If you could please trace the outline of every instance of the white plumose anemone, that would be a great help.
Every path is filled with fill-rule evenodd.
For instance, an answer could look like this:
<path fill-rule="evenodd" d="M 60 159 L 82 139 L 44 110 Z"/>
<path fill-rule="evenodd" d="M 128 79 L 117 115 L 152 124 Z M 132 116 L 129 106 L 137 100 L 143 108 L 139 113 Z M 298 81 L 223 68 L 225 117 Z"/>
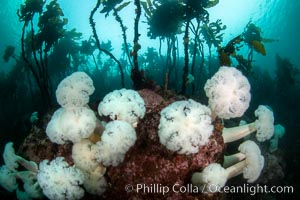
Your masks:
<path fill-rule="evenodd" d="M 180 154 L 187 154 L 198 153 L 199 147 L 207 144 L 212 133 L 213 129 L 212 121 L 210 116 L 211 112 L 209 108 L 190 99 L 186 101 L 180 101 L 172 103 L 161 111 L 161 115 L 158 132 L 160 143 L 167 147 L 167 148 Z"/>
<path fill-rule="evenodd" d="M 221 118 L 228 119 L 237 117 L 241 117 L 248 108 L 251 98 L 250 89 L 250 85 L 247 78 L 238 70 L 236 68 L 224 66 L 219 68 L 219 69 L 206 83 L 204 88 L 206 93 L 206 95 L 209 99 L 209 106 L 215 114 Z"/>

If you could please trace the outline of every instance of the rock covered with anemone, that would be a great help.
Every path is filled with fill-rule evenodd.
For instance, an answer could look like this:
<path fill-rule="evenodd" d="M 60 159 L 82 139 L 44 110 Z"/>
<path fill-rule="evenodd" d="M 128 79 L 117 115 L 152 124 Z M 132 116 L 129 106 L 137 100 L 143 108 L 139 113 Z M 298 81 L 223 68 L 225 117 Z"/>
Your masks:
<path fill-rule="evenodd" d="M 84 199 L 95 198 L 89 194 L 101 196 L 104 199 L 123 199 L 138 198 L 146 199 L 161 198 L 163 194 L 135 193 L 137 192 L 127 193 L 123 188 L 128 184 L 135 185 L 139 183 L 144 183 L 150 185 L 154 183 L 159 183 L 171 187 L 176 183 L 178 187 L 188 185 L 192 173 L 200 170 L 210 163 L 215 162 L 221 162 L 223 157 L 224 145 L 221 133 L 222 128 L 221 121 L 217 119 L 213 124 L 209 117 L 209 108 L 190 100 L 183 100 L 182 102 L 194 109 L 194 107 L 205 108 L 201 112 L 197 111 L 189 113 L 182 110 L 174 113 L 178 116 L 180 120 L 174 123 L 186 123 L 188 119 L 191 124 L 191 133 L 198 133 L 197 129 L 193 130 L 193 123 L 198 122 L 199 118 L 207 119 L 207 125 L 210 129 L 203 142 L 195 146 L 195 153 L 185 154 L 187 153 L 179 154 L 172 150 L 160 142 L 158 131 L 159 123 L 165 123 L 161 119 L 162 110 L 170 106 L 175 102 L 176 96 L 168 100 L 164 100 L 161 96 L 154 92 L 149 90 L 143 90 L 138 93 L 145 103 L 145 114 L 144 118 L 140 119 L 135 130 L 129 122 L 116 120 L 108 122 L 102 135 L 104 135 L 103 139 L 94 144 L 87 139 L 83 139 L 79 142 L 74 142 L 71 155 L 64 155 L 68 160 L 69 165 L 63 164 L 63 168 L 76 170 L 80 176 L 77 183 L 78 191 L 82 197 L 82 188 L 86 189 Z M 171 192 L 167 194 L 166 198 L 179 199 L 194 199 L 193 194 L 187 193 L 175 193 Z M 109 154 L 101 154 L 101 149 L 106 149 L 111 147 L 119 151 L 110 151 L 112 159 L 108 160 Z M 55 148 L 51 148 L 53 152 L 58 148 L 71 144 L 72 143 L 68 142 L 64 144 L 51 144 Z M 43 161 L 45 167 L 51 167 L 51 161 Z M 118 137 L 118 135 L 124 139 L 118 139 L 119 143 L 115 143 L 113 138 Z M 126 127 L 126 132 L 120 131 L 121 125 Z M 98 161 L 107 164 L 106 168 L 100 165 Z M 43 188 L 46 194 L 47 186 L 45 182 Z M 59 189 L 67 191 L 68 188 L 56 188 L 59 193 Z M 171 129 L 177 127 L 168 125 Z M 46 148 L 40 148 L 41 151 L 46 150 Z M 50 159 L 54 161 L 55 157 Z"/>
<path fill-rule="evenodd" d="M 127 152 L 123 163 L 114 167 L 108 167 L 106 176 L 110 183 L 106 192 L 103 196 L 107 199 L 112 198 L 130 199 L 134 198 L 143 199 L 163 198 L 182 199 L 195 199 L 194 195 L 190 193 L 176 193 L 170 192 L 166 194 L 156 193 L 131 192 L 127 193 L 124 189 L 127 184 L 136 185 L 142 183 L 151 187 L 155 182 L 170 188 L 176 183 L 178 187 L 188 185 L 190 182 L 191 173 L 195 171 L 203 168 L 210 163 L 215 162 L 221 162 L 224 149 L 224 145 L 221 133 L 222 128 L 221 121 L 217 119 L 213 124 L 210 120 L 207 126 L 211 132 L 203 139 L 204 143 L 194 144 L 195 152 L 186 155 L 184 150 L 181 155 L 169 149 L 165 145 L 161 143 L 158 133 L 158 128 L 160 123 L 164 123 L 161 117 L 162 110 L 168 106 L 172 106 L 173 100 L 166 101 L 162 100 L 160 96 L 149 90 L 144 90 L 140 92 L 146 103 L 146 112 L 145 117 L 141 120 L 136 129 L 137 137 L 135 145 Z M 184 123 L 185 120 L 190 120 L 190 124 L 197 123 L 202 114 L 204 119 L 209 109 L 205 107 L 203 112 L 195 112 L 189 117 L 184 116 L 184 112 L 179 111 L 177 114 L 181 120 L 173 123 Z M 190 100 L 182 101 L 188 105 L 196 103 Z M 193 124 L 190 131 L 196 135 L 198 134 L 197 129 L 193 130 Z M 172 127 L 167 124 L 171 130 L 177 127 Z M 155 95 L 160 98 L 152 98 Z M 151 101 L 146 99 L 151 97 Z M 154 99 L 161 102 L 155 102 Z M 195 195 L 201 195 L 200 192 Z M 194 116 L 195 120 L 191 120 Z M 197 104 L 198 107 L 202 107 Z"/>
<path fill-rule="evenodd" d="M 250 96 L 250 87 L 246 78 L 235 69 L 229 69 L 222 67 L 207 83 L 205 88 L 209 99 L 209 106 L 202 105 L 194 100 L 173 96 L 166 100 L 156 93 L 149 90 L 136 91 L 124 89 L 114 91 L 106 95 L 98 106 L 98 119 L 94 113 L 87 104 L 92 91 L 93 84 L 82 73 L 76 83 L 71 81 L 73 76 L 77 77 L 76 73 L 63 80 L 57 91 L 57 100 L 62 107 L 57 110 L 52 117 L 46 129 L 47 135 L 51 141 L 59 145 L 73 145 L 71 160 L 66 168 L 71 169 L 75 166 L 81 178 L 78 187 L 83 188 L 90 194 L 97 195 L 104 199 L 157 199 L 162 198 L 177 199 L 195 199 L 195 194 L 187 192 L 183 193 L 170 192 L 166 194 L 133 191 L 129 193 L 123 189 L 129 184 L 135 187 L 139 184 L 152 187 L 155 183 L 171 188 L 175 185 L 179 187 L 184 187 L 192 183 L 192 175 L 204 169 L 212 163 L 221 163 L 224 157 L 225 141 L 230 141 L 226 135 L 232 136 L 236 134 L 225 134 L 223 128 L 220 117 L 226 119 L 241 116 L 249 106 Z M 65 86 L 65 81 L 71 89 L 71 94 L 63 96 L 64 103 L 61 103 L 61 91 Z M 248 166 L 248 159 L 243 158 L 239 166 Z M 255 126 L 259 120 L 251 125 L 253 131 L 259 128 Z M 224 179 L 217 184 L 225 185 Z M 101 131 L 96 131 L 97 127 L 102 127 Z M 202 197 L 201 190 L 196 195 Z M 258 118 L 263 118 L 264 114 L 260 114 Z M 96 135 L 96 140 L 90 139 Z M 52 165 L 47 160 L 47 165 Z M 45 185 L 41 188 L 46 190 Z"/>

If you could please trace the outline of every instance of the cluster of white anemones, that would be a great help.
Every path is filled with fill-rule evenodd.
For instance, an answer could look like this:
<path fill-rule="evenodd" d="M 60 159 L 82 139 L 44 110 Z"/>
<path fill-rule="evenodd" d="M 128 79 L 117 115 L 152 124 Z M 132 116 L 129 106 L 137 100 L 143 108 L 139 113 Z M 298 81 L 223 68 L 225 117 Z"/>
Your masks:
<path fill-rule="evenodd" d="M 50 199 L 79 199 L 84 196 L 83 186 L 86 191 L 92 194 L 100 195 L 105 191 L 107 184 L 104 175 L 106 171 L 106 166 L 116 166 L 123 161 L 126 153 L 134 145 L 137 138 L 134 129 L 145 114 L 145 103 L 137 91 L 123 89 L 114 91 L 106 95 L 98 106 L 98 115 L 109 117 L 111 121 L 107 123 L 101 122 L 97 119 L 94 112 L 88 106 L 89 99 L 95 90 L 92 79 L 83 72 L 75 72 L 61 81 L 56 91 L 57 100 L 61 107 L 53 115 L 46 129 L 47 135 L 52 142 L 62 144 L 69 142 L 73 142 L 72 157 L 75 165 L 70 167 L 63 157 L 58 157 L 52 161 L 44 160 L 35 168 L 35 172 L 30 174 L 37 182 L 29 182 L 23 177 L 25 183 L 24 188 L 33 191 L 41 192 Z M 203 105 L 191 99 L 172 103 L 161 111 L 161 116 L 158 128 L 159 142 L 170 150 L 182 154 L 193 154 L 198 152 L 200 147 L 206 145 L 213 132 L 213 127 L 212 123 L 216 116 L 226 119 L 242 116 L 249 106 L 250 98 L 250 85 L 247 79 L 236 68 L 223 66 L 205 85 L 204 89 L 209 100 L 208 106 Z M 251 141 L 247 141 L 239 146 L 240 153 L 226 157 L 223 166 L 216 163 L 209 164 L 201 173 L 195 172 L 192 178 L 192 183 L 201 187 L 205 184 L 215 184 L 223 187 L 228 179 L 242 172 L 248 182 L 253 182 L 258 178 L 264 164 L 264 160 L 257 145 Z M 254 113 L 258 118 L 255 122 L 236 127 L 223 129 L 224 143 L 235 141 L 255 131 L 258 141 L 264 141 L 272 137 L 274 130 L 274 119 L 272 110 L 266 106 L 260 106 Z M 7 157 L 7 150 L 4 158 L 6 165 L 0 168 L 0 184 L 9 191 L 16 190 L 16 176 L 12 175 L 19 162 L 26 167 L 30 167 L 30 162 L 16 156 L 14 152 L 9 154 L 13 160 Z M 96 136 L 96 141 L 91 139 L 97 128 L 102 127 L 101 133 Z M 37 194 L 34 198 L 40 198 Z"/>

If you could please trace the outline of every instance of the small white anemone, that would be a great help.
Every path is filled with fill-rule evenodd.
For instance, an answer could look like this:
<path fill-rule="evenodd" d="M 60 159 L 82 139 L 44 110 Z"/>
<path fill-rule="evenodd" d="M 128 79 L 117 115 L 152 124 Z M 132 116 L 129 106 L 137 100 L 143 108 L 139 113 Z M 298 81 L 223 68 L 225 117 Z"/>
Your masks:
<path fill-rule="evenodd" d="M 209 165 L 201 172 L 195 172 L 192 176 L 192 184 L 204 188 L 206 192 L 213 192 L 220 191 L 214 187 L 223 187 L 227 180 L 240 174 L 243 174 L 244 179 L 247 179 L 247 182 L 252 183 L 258 179 L 264 166 L 264 158 L 261 154 L 259 147 L 252 141 L 248 140 L 244 142 L 239 146 L 239 153 L 229 156 L 224 158 L 230 161 L 231 166 L 229 166 L 229 162 L 225 161 L 226 169 L 219 164 L 213 163 Z"/>
<path fill-rule="evenodd" d="M 76 167 L 82 170 L 89 171 L 91 171 L 95 169 L 99 164 L 96 159 L 96 153 L 92 150 L 94 145 L 92 142 L 87 139 L 84 139 L 79 142 L 73 145 L 72 150 L 72 158 Z"/>
<path fill-rule="evenodd" d="M 84 196 L 84 191 L 81 186 L 84 181 L 84 175 L 79 169 L 74 166 L 69 166 L 67 162 L 65 162 L 63 157 L 58 157 L 50 162 L 47 160 L 43 160 L 39 165 L 39 171 L 37 175 L 37 179 L 39 184 L 42 189 L 45 196 L 51 200 L 62 200 L 67 199 L 71 200 L 80 199 Z"/>
<path fill-rule="evenodd" d="M 266 106 L 260 105 L 256 111 L 255 110 L 255 115 L 258 119 L 254 122 L 248 124 L 230 128 L 223 128 L 223 134 L 222 134 L 224 141 L 224 143 L 227 143 L 235 141 L 245 137 L 252 133 L 256 131 L 256 137 L 258 141 L 262 142 L 271 138 L 274 132 L 274 119 L 272 110 Z"/>
<path fill-rule="evenodd" d="M 37 179 L 37 173 L 29 171 L 21 171 L 16 174 L 16 177 L 22 180 L 24 184 L 23 183 L 24 192 L 20 192 L 19 190 L 19 195 L 26 196 L 28 196 L 27 200 L 28 199 L 32 199 L 30 198 L 38 199 L 42 198 L 44 196 L 42 190 L 39 185 L 36 179 Z M 18 189 L 17 192 L 18 194 Z"/>
<path fill-rule="evenodd" d="M 85 178 L 84 183 L 83 185 L 86 191 L 91 194 L 100 196 L 105 192 L 108 185 L 104 176 L 105 172 L 106 172 L 106 168 L 100 165 L 98 167 L 93 170 L 87 171 L 83 171 Z"/>
<path fill-rule="evenodd" d="M 142 119 L 144 117 L 145 113 L 146 110 L 144 101 L 141 97 L 138 92 L 137 92 L 133 90 L 121 89 L 119 90 L 114 90 L 114 91 L 107 94 L 100 103 L 98 107 L 98 112 L 100 116 L 107 116 L 111 118 L 109 119 L 116 120 L 120 120 L 125 121 L 129 123 L 134 126 L 136 126 L 138 119 Z"/>
<path fill-rule="evenodd" d="M 56 91 L 56 95 L 57 101 L 62 107 L 69 108 L 81 107 L 86 105 L 89 101 L 89 96 L 94 92 L 95 88 L 94 88 L 92 79 L 84 72 L 74 72 L 74 73 L 62 80 L 58 86 Z"/>
<path fill-rule="evenodd" d="M 29 161 L 15 154 L 15 151 L 13 147 L 13 143 L 12 142 L 8 142 L 5 146 L 4 152 L 3 155 L 3 159 L 6 166 L 6 167 L 12 171 L 16 172 L 18 167 L 19 167 L 19 164 L 28 170 L 33 171 L 31 172 L 36 172 L 38 171 L 38 167 L 36 163 L 32 161 Z"/>
<path fill-rule="evenodd" d="M 255 112 L 255 116 L 260 120 L 256 120 L 255 122 L 255 126 L 257 130 L 256 139 L 261 142 L 268 140 L 273 136 L 274 132 L 274 119 L 273 112 L 271 108 L 267 106 L 260 105 L 256 111 Z"/>
<path fill-rule="evenodd" d="M 215 114 L 221 118 L 228 119 L 230 118 L 241 117 L 248 108 L 249 107 L 249 103 L 251 99 L 250 89 L 250 85 L 247 79 L 240 71 L 233 67 L 221 66 L 216 74 L 215 73 L 211 79 L 208 79 L 204 87 L 206 95 L 209 99 L 209 106 Z"/>
<path fill-rule="evenodd" d="M 251 183 L 258 179 L 264 165 L 264 158 L 261 154 L 260 148 L 258 146 L 255 142 L 248 140 L 239 145 L 238 151 L 240 152 L 232 155 L 226 156 L 224 158 L 223 168 L 224 167 L 228 169 L 231 169 L 232 171 L 230 176 L 232 177 L 238 175 L 238 173 L 236 172 L 243 173 L 243 177 L 250 183 Z"/>
<path fill-rule="evenodd" d="M 0 167 L 0 185 L 5 189 L 10 192 L 12 192 L 17 189 L 18 185 L 16 181 L 16 178 L 14 172 L 9 169 L 6 165 L 4 165 Z"/>
<path fill-rule="evenodd" d="M 8 142 L 5 146 L 3 157 L 5 165 L 1 166 L 0 171 L 0 185 L 4 188 L 10 192 L 16 190 L 18 195 L 24 197 L 29 197 L 26 199 L 36 198 L 40 198 L 43 196 L 39 187 L 36 181 L 36 174 L 38 171 L 38 167 L 36 163 L 32 161 L 29 161 L 15 154 L 12 142 Z M 23 187 L 25 192 L 18 191 L 18 187 L 17 178 L 22 180 L 24 184 Z M 18 171 L 19 164 L 27 170 L 22 171 Z"/>
<path fill-rule="evenodd" d="M 212 163 L 205 167 L 204 169 L 201 173 L 197 172 L 192 175 L 192 180 L 193 185 L 199 186 L 203 192 L 204 190 L 207 192 L 212 192 L 217 191 L 214 189 L 219 189 L 220 187 L 224 187 L 227 181 L 227 179 L 228 175 L 226 171 L 220 164 L 216 163 Z"/>
<path fill-rule="evenodd" d="M 252 183 L 257 180 L 264 166 L 264 158 L 261 154 L 261 152 L 259 148 L 255 142 L 248 140 L 244 142 L 238 147 L 239 151 L 245 155 L 244 165 L 243 170 L 243 176 L 246 180 L 247 178 L 247 182 Z"/>
<path fill-rule="evenodd" d="M 94 113 L 91 109 L 84 107 L 80 107 L 78 108 L 68 109 L 62 108 L 58 109 L 53 115 L 50 122 L 48 124 L 46 129 L 46 133 L 50 140 L 55 143 L 59 144 L 63 144 L 68 141 L 72 141 L 74 143 L 78 143 L 81 139 L 88 138 L 92 134 L 96 126 L 96 117 Z"/>
<path fill-rule="evenodd" d="M 136 134 L 134 129 L 128 122 L 120 121 L 116 120 L 116 121 L 109 122 L 106 126 L 104 131 L 101 137 L 101 140 L 94 145 L 91 150 L 97 153 L 95 153 L 97 161 L 105 166 L 116 166 L 122 162 L 123 162 L 126 153 L 134 144 L 136 140 Z"/>
<path fill-rule="evenodd" d="M 207 144 L 212 133 L 213 129 L 212 121 L 210 116 L 211 112 L 209 108 L 190 99 L 186 101 L 178 101 L 171 104 L 162 110 L 160 114 L 161 114 L 160 123 L 158 128 L 158 132 L 160 143 L 167 147 L 167 148 L 180 154 L 190 154 L 199 152 L 199 147 Z"/>

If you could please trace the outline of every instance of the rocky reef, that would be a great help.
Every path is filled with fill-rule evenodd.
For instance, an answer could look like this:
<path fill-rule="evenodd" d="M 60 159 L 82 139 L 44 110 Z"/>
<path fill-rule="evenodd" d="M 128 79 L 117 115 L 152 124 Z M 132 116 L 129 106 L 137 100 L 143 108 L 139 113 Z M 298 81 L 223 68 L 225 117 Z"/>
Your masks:
<path fill-rule="evenodd" d="M 140 120 L 136 128 L 137 140 L 134 146 L 127 152 L 123 163 L 115 167 L 111 166 L 108 167 L 105 175 L 108 185 L 107 189 L 101 198 L 106 199 L 221 199 L 221 194 L 205 195 L 194 191 L 184 192 L 180 192 L 180 187 L 188 188 L 191 184 L 191 176 L 193 172 L 200 171 L 209 164 L 215 162 L 222 162 L 225 147 L 221 133 L 223 127 L 220 120 L 216 119 L 214 123 L 214 131 L 207 145 L 199 147 L 198 153 L 188 155 L 178 154 L 169 150 L 161 144 L 157 133 L 161 110 L 171 103 L 181 98 L 180 96 L 173 96 L 166 100 L 156 93 L 150 90 L 145 89 L 138 92 L 145 101 L 146 113 L 144 118 Z M 20 147 L 19 151 L 24 157 L 29 159 L 38 163 L 42 160 L 47 159 L 51 160 L 58 156 L 63 156 L 68 163 L 72 165 L 73 163 L 71 155 L 72 147 L 72 143 L 67 143 L 63 145 L 54 144 L 46 137 L 45 130 L 45 126 L 51 117 L 47 116 L 39 126 L 33 126 L 31 132 Z M 142 183 L 150 189 L 147 191 L 137 191 L 136 186 Z M 156 191 L 161 187 L 166 187 L 170 189 L 167 193 L 163 194 L 162 191 Z M 92 199 L 100 197 L 90 195 L 86 195 L 84 199 Z M 132 190 L 125 190 L 129 183 L 132 187 Z M 171 190 L 176 185 L 176 192 Z"/>

